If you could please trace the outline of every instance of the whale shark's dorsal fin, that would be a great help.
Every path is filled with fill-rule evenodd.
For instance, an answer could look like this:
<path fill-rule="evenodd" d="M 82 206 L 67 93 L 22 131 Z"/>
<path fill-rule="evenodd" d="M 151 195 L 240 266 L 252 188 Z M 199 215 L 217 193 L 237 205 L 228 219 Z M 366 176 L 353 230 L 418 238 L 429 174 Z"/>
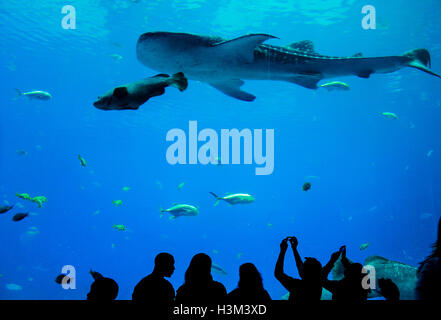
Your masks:
<path fill-rule="evenodd" d="M 240 88 L 244 83 L 245 82 L 239 79 L 230 79 L 232 80 L 227 80 L 216 82 L 210 83 L 210 85 L 217 89 L 225 94 L 240 100 L 247 101 L 253 101 L 255 98 L 255 96 L 246 92 L 241 90 Z"/>
<path fill-rule="evenodd" d="M 312 41 L 308 40 L 304 40 L 296 42 L 295 42 L 287 46 L 289 47 L 289 48 L 305 52 L 312 53 L 316 53 L 314 50 L 314 45 Z"/>
<path fill-rule="evenodd" d="M 224 56 L 233 56 L 240 59 L 250 63 L 254 60 L 254 49 L 260 45 L 265 41 L 269 39 L 278 38 L 272 35 L 264 34 L 250 34 L 233 39 L 218 43 L 212 46 L 214 48 L 219 51 L 213 53 L 221 57 Z"/>

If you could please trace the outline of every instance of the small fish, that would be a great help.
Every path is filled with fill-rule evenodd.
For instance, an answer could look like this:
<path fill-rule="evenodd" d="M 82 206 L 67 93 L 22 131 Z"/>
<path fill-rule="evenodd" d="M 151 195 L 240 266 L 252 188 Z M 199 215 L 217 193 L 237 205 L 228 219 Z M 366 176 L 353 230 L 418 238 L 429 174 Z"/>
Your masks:
<path fill-rule="evenodd" d="M 434 151 L 435 150 L 429 150 L 426 155 L 428 157 L 430 157 Z"/>
<path fill-rule="evenodd" d="M 113 228 L 119 231 L 126 231 L 126 227 L 125 226 L 121 224 L 117 225 L 115 225 L 114 223 Z"/>
<path fill-rule="evenodd" d="M 31 198 L 29 194 L 25 193 L 20 194 L 16 193 L 16 196 L 21 199 L 26 200 L 31 200 Z"/>
<path fill-rule="evenodd" d="M 273 224 L 271 223 L 267 223 L 267 226 L 271 228 L 272 226 L 273 228 Z"/>
<path fill-rule="evenodd" d="M 15 206 L 13 205 L 8 205 L 4 206 L 0 206 L 0 214 L 3 214 L 7 212 L 13 208 Z"/>
<path fill-rule="evenodd" d="M 360 251 L 364 250 L 368 248 L 370 244 L 369 242 L 365 243 L 360 246 Z"/>
<path fill-rule="evenodd" d="M 113 200 L 112 203 L 113 204 L 117 207 L 122 205 L 122 200 Z"/>
<path fill-rule="evenodd" d="M 9 290 L 14 291 L 18 291 L 22 290 L 22 287 L 20 285 L 11 283 L 12 284 L 6 284 L 6 289 Z"/>
<path fill-rule="evenodd" d="M 334 81 L 320 85 L 320 87 L 325 88 L 329 91 L 339 90 L 340 91 L 346 91 L 350 90 L 350 89 L 349 85 L 343 82 L 337 81 Z"/>
<path fill-rule="evenodd" d="M 240 252 L 236 255 L 238 260 L 239 259 L 244 255 L 242 254 L 244 253 Z"/>
<path fill-rule="evenodd" d="M 131 190 L 131 188 L 127 186 L 126 186 L 121 189 L 126 192 L 127 192 Z"/>
<path fill-rule="evenodd" d="M 37 196 L 30 199 L 30 200 L 35 203 L 37 203 L 37 204 L 39 208 L 43 207 L 43 204 L 47 202 L 47 198 L 44 196 Z"/>
<path fill-rule="evenodd" d="M 382 112 L 381 115 L 387 119 L 397 120 L 398 118 L 398 117 L 395 113 L 391 112 Z"/>
<path fill-rule="evenodd" d="M 177 190 L 181 190 L 185 183 L 183 182 L 179 184 L 177 188 Z"/>
<path fill-rule="evenodd" d="M 86 167 L 87 165 L 87 163 L 85 159 L 80 155 L 78 155 L 78 159 L 80 160 L 81 166 Z"/>
<path fill-rule="evenodd" d="M 225 201 L 231 205 L 251 203 L 255 201 L 255 198 L 249 194 L 240 194 L 242 193 L 234 194 L 230 194 L 223 197 L 220 197 L 213 193 L 214 192 L 208 192 L 215 197 L 217 201 L 216 200 L 215 206 L 218 205 L 219 201 L 221 200 Z"/>
<path fill-rule="evenodd" d="M 170 77 L 168 74 L 159 74 L 153 77 L 116 87 L 112 89 L 97 98 L 99 99 L 92 104 L 97 108 L 103 110 L 136 110 L 143 104 L 153 97 L 161 95 L 165 93 L 165 88 L 169 86 L 177 87 L 180 91 L 184 91 L 187 87 L 188 83 L 183 73 L 179 72 Z"/>
<path fill-rule="evenodd" d="M 28 154 L 28 152 L 24 150 L 20 149 L 19 149 L 17 150 L 16 151 L 17 155 L 22 156 L 27 156 Z"/>
<path fill-rule="evenodd" d="M 28 216 L 30 214 L 26 213 L 18 213 L 14 215 L 12 219 L 12 220 L 16 222 L 22 220 Z"/>
<path fill-rule="evenodd" d="M 123 57 L 121 55 L 117 54 L 111 54 L 110 56 L 115 60 L 119 61 L 123 59 Z"/>
<path fill-rule="evenodd" d="M 212 263 L 212 265 L 211 269 L 213 273 L 219 274 L 225 276 L 227 275 L 227 273 L 223 268 L 218 265 L 214 263 Z"/>
<path fill-rule="evenodd" d="M 195 206 L 186 204 L 176 204 L 170 208 L 165 210 L 161 209 L 160 212 L 161 212 L 160 217 L 162 217 L 163 213 L 167 213 L 171 214 L 170 218 L 168 219 L 172 220 L 182 216 L 196 216 L 199 214 L 199 210 Z"/>
<path fill-rule="evenodd" d="M 31 235 L 29 236 L 34 236 L 38 234 L 39 234 L 39 232 L 38 228 L 34 226 L 35 227 L 29 227 L 27 232 L 26 230 L 26 234 Z"/>
<path fill-rule="evenodd" d="M 220 252 L 218 250 L 214 249 L 212 250 L 213 254 L 217 254 Z"/>
<path fill-rule="evenodd" d="M 15 89 L 17 92 L 18 96 L 25 96 L 29 98 L 29 99 L 46 100 L 50 100 L 52 97 L 50 93 L 43 91 L 36 91 L 24 92 L 24 93 L 20 90 L 19 89 Z"/>
<path fill-rule="evenodd" d="M 305 182 L 302 187 L 303 192 L 304 191 L 308 191 L 311 187 L 311 183 L 309 182 Z"/>
<path fill-rule="evenodd" d="M 214 165 L 218 165 L 218 166 L 222 165 L 221 160 L 221 158 L 219 157 L 212 157 L 210 163 Z"/>
<path fill-rule="evenodd" d="M 68 276 L 64 274 L 62 274 L 58 275 L 55 279 L 55 281 L 56 283 L 61 285 L 62 284 L 69 284 L 71 280 L 72 279 Z"/>

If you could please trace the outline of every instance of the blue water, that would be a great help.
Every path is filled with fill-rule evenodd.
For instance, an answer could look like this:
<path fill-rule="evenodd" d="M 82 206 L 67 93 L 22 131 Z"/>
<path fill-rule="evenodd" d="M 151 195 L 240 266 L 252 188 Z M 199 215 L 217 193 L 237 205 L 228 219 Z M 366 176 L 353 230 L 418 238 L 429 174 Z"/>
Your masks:
<path fill-rule="evenodd" d="M 351 77 L 333 79 L 347 82 L 352 88 L 346 92 L 313 91 L 289 83 L 265 81 L 246 81 L 244 89 L 258 97 L 254 102 L 246 103 L 224 95 L 206 84 L 192 80 L 184 93 L 169 87 L 163 96 L 153 98 L 137 111 L 101 111 L 91 105 L 97 96 L 113 87 L 160 73 L 144 66 L 136 58 L 135 46 L 139 36 L 146 31 L 173 31 L 216 35 L 228 39 L 251 33 L 267 33 L 280 37 L 267 43 L 283 45 L 310 38 L 320 54 L 348 56 L 361 51 L 365 56 L 397 55 L 414 48 L 426 48 L 431 52 L 433 70 L 441 73 L 441 4 L 438 0 L 415 1 L 369 1 L 377 10 L 377 30 L 363 30 L 361 9 L 366 1 L 346 0 L 285 1 L 201 0 L 133 1 L 123 0 L 69 1 L 47 0 L 29 1 L 10 0 L 0 2 L 0 202 L 21 203 L 13 211 L 0 216 L 0 299 L 85 299 L 93 279 L 88 273 L 91 268 L 117 281 L 120 287 L 118 299 L 130 299 L 135 284 L 152 270 L 154 255 L 166 250 L 175 256 L 177 270 L 170 280 L 176 290 L 180 286 L 192 255 L 204 251 L 229 274 L 213 276 L 230 291 L 237 285 L 239 264 L 252 261 L 262 273 L 265 286 L 274 300 L 287 293 L 273 276 L 280 240 L 287 235 L 298 236 L 301 256 L 314 256 L 325 264 L 331 253 L 346 243 L 350 259 L 362 262 L 367 256 L 375 254 L 415 266 L 426 256 L 435 237 L 441 206 L 441 80 L 417 70 L 406 68 L 390 74 L 372 75 L 370 79 Z M 255 165 L 169 165 L 166 160 L 166 133 L 173 128 L 188 130 L 189 120 L 197 120 L 199 129 L 275 129 L 274 173 L 266 176 L 255 176 Z M 159 207 L 169 208 L 174 202 L 199 205 L 200 215 L 172 220 L 160 218 Z M 209 193 L 250 193 L 257 199 L 253 204 L 230 206 L 223 202 L 217 206 Z M 73 265 L 76 271 L 76 290 L 64 290 L 53 281 L 64 265 Z M 66 30 L 61 27 L 61 9 L 66 3 L 76 7 L 77 30 Z M 49 91 L 54 98 L 49 101 L 38 101 L 16 96 L 14 89 Z M 42 208 L 16 197 L 15 192 L 46 196 L 48 201 Z M 293 276 L 298 276 L 292 256 L 289 251 L 284 271 Z M 34 214 L 19 222 L 10 221 L 14 213 L 28 211 Z M 391 121 L 380 116 L 380 112 L 395 112 L 400 119 Z M 128 231 L 120 232 L 111 227 L 115 224 L 124 224 Z M 303 193 L 302 184 L 311 181 L 312 189 Z M 87 168 L 80 165 L 78 153 L 87 160 Z M 359 246 L 368 241 L 371 245 L 361 252 Z M 114 207 L 112 200 L 122 200 L 122 206 Z M 20 285 L 19 290 L 11 290 L 8 284 Z M 28 155 L 18 155 L 16 150 L 25 150 Z M 122 60 L 113 59 L 112 54 L 122 55 Z"/>

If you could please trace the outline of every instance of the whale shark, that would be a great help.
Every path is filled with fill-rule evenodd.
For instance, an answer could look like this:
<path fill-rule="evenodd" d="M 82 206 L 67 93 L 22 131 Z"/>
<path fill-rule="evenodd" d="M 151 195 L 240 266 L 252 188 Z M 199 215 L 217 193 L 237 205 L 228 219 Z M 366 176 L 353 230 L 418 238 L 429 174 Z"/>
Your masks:
<path fill-rule="evenodd" d="M 309 89 L 318 89 L 317 83 L 323 79 L 344 76 L 357 76 L 363 78 L 369 78 L 372 73 L 390 73 L 405 67 L 415 68 L 440 78 L 441 76 L 430 70 L 431 60 L 428 50 L 424 49 L 415 49 L 398 56 L 370 57 L 365 57 L 360 53 L 345 57 L 327 56 L 315 52 L 313 42 L 309 40 L 300 41 L 284 46 L 262 44 L 267 40 L 279 38 L 266 34 L 250 34 L 228 40 L 215 36 L 208 36 L 185 33 L 165 32 L 146 32 L 139 37 L 136 48 L 137 57 L 140 62 L 151 69 L 166 73 L 172 73 L 183 72 L 188 78 L 207 83 L 227 95 L 243 101 L 253 101 L 255 96 L 240 89 L 245 80 L 268 80 L 285 81 L 296 84 Z"/>

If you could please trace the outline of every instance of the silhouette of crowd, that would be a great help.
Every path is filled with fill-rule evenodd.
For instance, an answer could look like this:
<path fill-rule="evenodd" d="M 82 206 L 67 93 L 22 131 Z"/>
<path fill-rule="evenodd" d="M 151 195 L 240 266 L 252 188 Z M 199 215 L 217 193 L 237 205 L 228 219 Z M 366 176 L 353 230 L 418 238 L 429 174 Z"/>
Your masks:
<path fill-rule="evenodd" d="M 153 307 L 157 309 L 167 310 L 174 305 L 186 304 L 191 305 L 224 304 L 265 304 L 270 302 L 271 298 L 263 285 L 262 277 L 254 264 L 250 263 L 242 264 L 239 269 L 239 280 L 237 288 L 228 293 L 223 284 L 213 280 L 211 273 L 212 261 L 210 257 L 203 253 L 196 254 L 192 259 L 185 273 L 185 282 L 175 291 L 171 283 L 165 279 L 172 276 L 175 269 L 173 256 L 168 253 L 159 253 L 156 257 L 153 271 L 139 282 L 133 290 L 132 300 L 144 307 Z M 323 287 L 332 294 L 332 300 L 340 302 L 357 303 L 366 301 L 371 290 L 369 286 L 363 285 L 363 279 L 366 275 L 366 271 L 360 263 L 350 261 L 346 256 L 346 247 L 342 246 L 339 250 L 333 253 L 324 267 L 317 259 L 311 257 L 301 258 L 298 249 L 298 241 L 296 237 L 287 237 L 281 241 L 279 254 L 275 267 L 274 276 L 289 293 L 288 301 L 292 303 L 312 302 L 321 300 Z M 418 280 L 415 291 L 417 298 L 423 300 L 440 301 L 441 271 L 441 218 L 438 224 L 438 237 L 436 242 L 433 246 L 433 252 L 420 265 L 417 272 Z M 116 299 L 118 292 L 118 284 L 112 279 L 104 277 L 99 273 L 91 270 L 91 274 L 94 279 L 86 300 L 97 301 L 110 301 Z M 398 301 L 400 297 L 400 292 L 396 284 L 390 279 L 379 278 L 377 282 L 378 292 L 388 301 Z M 293 254 L 300 279 L 293 278 L 284 272 L 284 259 L 290 244 Z M 339 280 L 328 280 L 329 274 L 334 267 L 338 260 L 343 269 L 343 277 Z"/>

